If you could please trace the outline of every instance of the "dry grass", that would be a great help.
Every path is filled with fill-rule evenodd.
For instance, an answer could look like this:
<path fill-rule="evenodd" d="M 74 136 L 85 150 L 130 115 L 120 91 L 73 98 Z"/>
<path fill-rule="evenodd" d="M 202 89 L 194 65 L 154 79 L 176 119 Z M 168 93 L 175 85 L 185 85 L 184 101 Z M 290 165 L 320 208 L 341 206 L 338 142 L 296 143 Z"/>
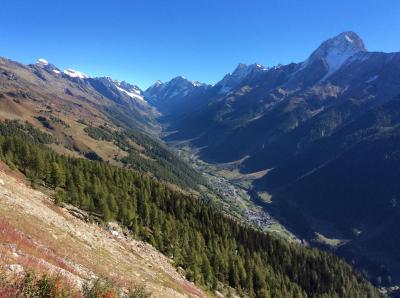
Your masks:
<path fill-rule="evenodd" d="M 75 274 L 76 273 L 74 269 L 66 263 L 65 263 L 63 259 L 56 255 L 49 249 L 36 242 L 31 238 L 18 231 L 5 220 L 0 218 L 0 244 L 1 242 L 0 252 L 2 249 L 2 256 L 7 256 L 7 248 L 12 248 L 13 256 L 18 259 L 18 263 L 28 268 L 35 268 L 37 269 L 43 267 L 43 262 L 39 262 L 40 259 L 59 268 L 63 269 Z"/>
<path fill-rule="evenodd" d="M 315 232 L 315 237 L 314 241 L 334 248 L 338 247 L 348 242 L 350 240 L 348 240 L 329 238 L 319 233 Z"/>

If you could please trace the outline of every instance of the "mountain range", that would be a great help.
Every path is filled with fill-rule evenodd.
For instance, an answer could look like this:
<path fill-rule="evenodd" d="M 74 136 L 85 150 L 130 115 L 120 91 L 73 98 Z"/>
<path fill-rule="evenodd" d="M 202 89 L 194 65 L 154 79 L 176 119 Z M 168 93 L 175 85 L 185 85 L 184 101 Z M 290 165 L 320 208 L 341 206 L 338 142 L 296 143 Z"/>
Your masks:
<path fill-rule="evenodd" d="M 92 77 L 73 69 L 62 70 L 42 58 L 34 64 L 26 65 L 0 57 L 0 131 L 2 137 L 20 136 L 35 143 L 26 149 L 38 154 L 37 143 L 46 146 L 45 157 L 55 158 L 56 167 L 64 167 L 67 172 L 65 179 L 70 181 L 80 168 L 69 168 L 66 156 L 85 169 L 94 172 L 99 169 L 101 181 L 84 175 L 85 183 L 96 182 L 96 187 L 86 186 L 83 198 L 75 198 L 77 190 L 67 183 L 53 183 L 56 198 L 82 208 L 97 218 L 117 220 L 165 254 L 171 254 L 188 279 L 204 287 L 217 288 L 222 283 L 258 297 L 265 297 L 265 288 L 284 290 L 294 296 L 329 294 L 351 297 L 352 292 L 340 292 L 330 269 L 337 264 L 345 276 L 347 290 L 354 285 L 347 280 L 353 280 L 359 291 L 372 291 L 362 278 L 333 258 L 310 253 L 302 247 L 273 240 L 253 229 L 240 231 L 239 219 L 225 210 L 226 220 L 210 207 L 219 197 L 214 185 L 182 158 L 183 153 L 175 144 L 189 144 L 190 154 L 208 165 L 234 165 L 235 176 L 254 176 L 249 185 L 239 184 L 240 190 L 250 194 L 253 203 L 278 220 L 305 245 L 326 249 L 344 258 L 377 286 L 387 286 L 400 283 L 399 231 L 400 163 L 400 53 L 369 52 L 357 33 L 348 31 L 325 41 L 303 62 L 268 67 L 258 64 L 241 64 L 214 85 L 189 80 L 181 75 L 167 82 L 158 81 L 144 91 L 136 85 L 106 77 Z M 35 168 L 24 169 L 17 153 L 4 156 L 5 161 L 22 171 L 36 188 L 51 185 L 53 180 Z M 271 252 L 275 249 L 284 251 L 298 262 L 295 272 L 278 261 L 279 257 Z M 328 286 L 311 282 L 309 276 L 315 274 L 319 257 Z M 195 251 L 200 253 L 191 259 L 188 237 L 196 243 Z M 217 247 L 225 249 L 232 264 L 228 266 Z M 95 197 L 106 184 L 104 199 Z M 175 233 L 170 223 L 179 226 L 183 235 Z M 184 240 L 185 250 L 178 251 L 178 242 Z M 127 183 L 117 189 L 113 182 L 123 181 Z M 177 242 L 169 243 L 166 235 L 172 235 Z M 306 258 L 312 265 L 302 270 Z M 116 194 L 123 194 L 125 199 L 116 201 Z M 186 200 L 198 199 L 195 204 L 186 204 Z M 139 174 L 132 180 L 130 169 Z M 129 188 L 132 183 L 139 194 Z M 91 161 L 78 162 L 74 158 Z M 258 270 L 261 263 L 266 269 Z M 135 200 L 127 199 L 132 194 Z M 242 261 L 251 256 L 251 261 Z"/>
<path fill-rule="evenodd" d="M 53 136 L 51 147 L 58 152 L 74 156 L 82 156 L 94 160 L 101 160 L 116 164 L 123 164 L 185 189 L 196 189 L 200 184 L 204 184 L 203 178 L 184 162 L 180 160 L 176 154 L 157 139 L 149 136 L 158 134 L 160 129 L 155 117 L 160 113 L 143 98 L 142 92 L 137 86 L 114 80 L 108 77 L 92 78 L 78 71 L 70 70 L 62 71 L 42 58 L 35 64 L 25 65 L 0 57 L 0 118 L 13 120 L 26 121 L 39 129 L 43 129 Z"/>
<path fill-rule="evenodd" d="M 214 85 L 193 85 L 168 106 L 169 93 L 155 93 L 153 87 L 144 93 L 163 114 L 159 119 L 167 133 L 166 142 L 188 140 L 194 148 L 198 148 L 201 159 L 211 163 L 227 163 L 240 161 L 240 172 L 247 174 L 265 170 L 268 174 L 253 183 L 253 190 L 266 192 L 273 198 L 263 206 L 282 221 L 296 234 L 308 240 L 315 240 L 316 235 L 343 240 L 334 250 L 372 273 L 400 280 L 400 260 L 395 248 L 399 243 L 400 235 L 395 226 L 399 224 L 399 210 L 397 202 L 400 195 L 398 158 L 400 150 L 397 128 L 400 123 L 397 115 L 400 91 L 400 53 L 369 52 L 361 39 L 355 32 L 344 32 L 324 42 L 303 62 L 273 67 L 240 64 L 233 72 Z"/>

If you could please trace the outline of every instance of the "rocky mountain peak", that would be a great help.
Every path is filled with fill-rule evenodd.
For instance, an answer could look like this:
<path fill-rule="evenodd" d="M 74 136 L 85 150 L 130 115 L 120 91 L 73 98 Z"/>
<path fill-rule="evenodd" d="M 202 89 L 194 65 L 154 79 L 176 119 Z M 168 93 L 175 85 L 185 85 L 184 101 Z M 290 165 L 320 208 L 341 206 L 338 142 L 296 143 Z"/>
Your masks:
<path fill-rule="evenodd" d="M 254 78 L 261 73 L 267 70 L 267 68 L 261 65 L 256 63 L 248 65 L 240 63 L 231 74 L 227 74 L 221 81 L 216 84 L 216 86 L 220 87 L 220 93 L 224 93 L 229 92 L 245 80 Z"/>
<path fill-rule="evenodd" d="M 347 59 L 353 56 L 358 53 L 367 51 L 363 41 L 357 34 L 351 31 L 347 31 L 341 33 L 338 35 L 323 42 L 310 56 L 306 61 L 301 64 L 301 70 L 311 65 L 318 60 L 322 60 L 326 67 L 327 71 L 325 75 L 322 79 L 323 80 L 327 78 L 341 67 Z"/>
<path fill-rule="evenodd" d="M 69 68 L 65 70 L 64 69 L 63 73 L 68 76 L 72 78 L 86 79 L 90 77 L 86 75 L 79 71 L 71 69 L 72 68 Z"/>
<path fill-rule="evenodd" d="M 344 32 L 336 36 L 325 41 L 311 54 L 310 58 L 326 58 L 330 53 L 335 52 L 344 56 L 351 55 L 361 51 L 367 51 L 364 44 L 363 40 L 354 32 L 348 31 L 349 32 Z"/>
<path fill-rule="evenodd" d="M 205 84 L 197 81 L 191 81 L 186 78 L 182 76 L 178 76 L 165 83 L 158 81 L 147 89 L 144 93 L 145 97 L 152 103 L 168 101 L 171 99 L 182 98 L 186 97 L 198 91 L 209 86 Z"/>
<path fill-rule="evenodd" d="M 231 77 L 238 79 L 242 79 L 251 74 L 255 72 L 261 72 L 266 70 L 266 68 L 265 67 L 261 65 L 256 63 L 248 65 L 241 63 L 236 67 L 236 68 L 231 75 Z"/>
<path fill-rule="evenodd" d="M 41 58 L 37 60 L 37 62 L 33 65 L 36 67 L 38 67 L 45 70 L 50 73 L 57 74 L 57 75 L 61 73 L 61 71 L 54 65 L 50 63 L 46 60 L 42 58 Z"/>
<path fill-rule="evenodd" d="M 110 77 L 98 77 L 96 78 L 92 78 L 88 80 L 92 84 L 95 89 L 104 95 L 112 98 L 117 101 L 119 101 L 124 98 L 128 97 L 141 104 L 146 103 L 142 94 L 142 90 L 136 85 L 131 84 L 125 81 L 114 80 Z"/>

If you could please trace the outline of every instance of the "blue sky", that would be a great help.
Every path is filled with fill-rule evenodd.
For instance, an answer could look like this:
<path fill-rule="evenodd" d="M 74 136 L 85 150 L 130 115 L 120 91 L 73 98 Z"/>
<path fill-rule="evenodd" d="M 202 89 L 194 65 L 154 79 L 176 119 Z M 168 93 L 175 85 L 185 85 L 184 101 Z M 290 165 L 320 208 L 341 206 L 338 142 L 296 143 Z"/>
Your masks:
<path fill-rule="evenodd" d="M 137 84 L 144 89 L 158 79 L 165 81 L 177 75 L 183 75 L 190 79 L 211 83 L 218 81 L 225 74 L 232 71 L 239 62 L 248 63 L 256 62 L 269 66 L 302 61 L 324 40 L 346 30 L 353 30 L 361 36 L 369 50 L 391 52 L 400 50 L 400 0 L 375 1 L 369 0 L 334 0 L 330 1 L 314 0 L 160 0 L 125 1 L 77 0 L 2 0 L 0 6 L 0 55 L 25 63 L 31 63 L 43 57 L 61 68 L 74 68 L 92 76 L 105 75 Z"/>

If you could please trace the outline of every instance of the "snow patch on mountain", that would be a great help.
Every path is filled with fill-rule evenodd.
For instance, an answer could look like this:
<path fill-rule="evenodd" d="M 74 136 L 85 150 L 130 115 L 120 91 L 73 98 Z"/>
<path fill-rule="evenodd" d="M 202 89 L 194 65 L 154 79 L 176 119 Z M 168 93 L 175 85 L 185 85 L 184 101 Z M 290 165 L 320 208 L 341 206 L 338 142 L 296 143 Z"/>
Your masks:
<path fill-rule="evenodd" d="M 345 36 L 346 40 L 352 43 L 353 41 L 346 33 Z"/>
<path fill-rule="evenodd" d="M 130 84 L 124 81 L 114 80 L 110 79 L 112 78 L 107 78 L 117 89 L 118 91 L 123 93 L 127 95 L 131 98 L 137 100 L 141 103 L 145 103 L 146 102 L 143 95 L 142 96 L 142 92 L 138 86 Z"/>
<path fill-rule="evenodd" d="M 81 72 L 71 69 L 65 69 L 63 73 L 73 78 L 76 78 L 85 79 L 90 77 L 86 75 Z"/>
<path fill-rule="evenodd" d="M 138 91 L 133 89 L 129 91 L 126 90 L 122 88 L 117 85 L 116 87 L 119 91 L 124 93 L 128 95 L 130 97 L 134 99 L 138 99 L 142 101 L 144 101 L 143 95 L 142 97 L 139 90 L 139 93 Z"/>
<path fill-rule="evenodd" d="M 341 67 L 346 61 L 348 59 L 356 53 L 358 52 L 352 50 L 348 51 L 344 51 L 344 53 L 341 49 L 333 48 L 326 54 L 325 61 L 327 63 L 328 67 L 328 71 L 324 77 L 323 76 L 322 80 L 326 80 L 329 77 Z"/>
<path fill-rule="evenodd" d="M 37 60 L 37 64 L 46 65 L 50 64 L 49 63 L 48 61 L 42 58 Z"/>
<path fill-rule="evenodd" d="M 378 79 L 379 77 L 379 75 L 375 75 L 371 77 L 366 81 L 366 83 L 370 83 Z"/>

